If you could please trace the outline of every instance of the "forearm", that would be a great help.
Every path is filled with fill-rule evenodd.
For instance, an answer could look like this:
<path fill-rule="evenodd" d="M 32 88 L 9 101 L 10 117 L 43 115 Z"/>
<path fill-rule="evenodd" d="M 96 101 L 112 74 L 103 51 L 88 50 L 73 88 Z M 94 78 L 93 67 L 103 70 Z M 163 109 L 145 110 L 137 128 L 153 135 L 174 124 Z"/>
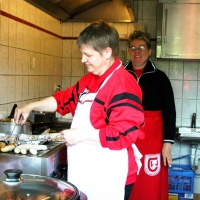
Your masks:
<path fill-rule="evenodd" d="M 38 111 L 51 112 L 55 112 L 57 108 L 57 103 L 54 97 L 50 97 L 46 98 L 42 100 L 34 102 L 29 104 L 29 106 L 32 112 L 33 110 Z"/>
<path fill-rule="evenodd" d="M 15 111 L 14 118 L 17 124 L 20 121 L 21 124 L 24 124 L 26 121 L 31 112 L 31 111 L 35 110 L 40 111 L 45 111 L 52 112 L 56 111 L 57 105 L 57 103 L 54 97 L 49 97 L 40 101 L 33 102 L 21 107 L 17 107 Z"/>

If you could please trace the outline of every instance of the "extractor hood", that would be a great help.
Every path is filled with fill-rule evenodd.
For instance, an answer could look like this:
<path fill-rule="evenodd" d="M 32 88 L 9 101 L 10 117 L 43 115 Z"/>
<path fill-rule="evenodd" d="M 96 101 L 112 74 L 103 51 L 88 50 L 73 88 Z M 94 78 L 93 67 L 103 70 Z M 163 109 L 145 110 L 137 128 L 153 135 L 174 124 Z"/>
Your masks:
<path fill-rule="evenodd" d="M 62 22 L 75 21 L 92 21 L 100 19 L 110 22 L 136 22 L 138 13 L 138 0 L 24 0 L 27 2 L 40 9 Z"/>

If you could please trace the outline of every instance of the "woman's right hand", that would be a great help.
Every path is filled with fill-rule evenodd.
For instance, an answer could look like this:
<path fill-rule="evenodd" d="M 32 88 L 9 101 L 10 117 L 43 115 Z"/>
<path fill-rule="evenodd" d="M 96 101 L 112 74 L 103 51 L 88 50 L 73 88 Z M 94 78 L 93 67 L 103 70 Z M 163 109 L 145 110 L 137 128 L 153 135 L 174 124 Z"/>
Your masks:
<path fill-rule="evenodd" d="M 32 110 L 32 108 L 30 104 L 28 104 L 26 105 L 18 108 L 18 106 L 15 110 L 14 118 L 16 123 L 18 124 L 19 123 L 22 125 L 25 123 L 30 114 Z"/>

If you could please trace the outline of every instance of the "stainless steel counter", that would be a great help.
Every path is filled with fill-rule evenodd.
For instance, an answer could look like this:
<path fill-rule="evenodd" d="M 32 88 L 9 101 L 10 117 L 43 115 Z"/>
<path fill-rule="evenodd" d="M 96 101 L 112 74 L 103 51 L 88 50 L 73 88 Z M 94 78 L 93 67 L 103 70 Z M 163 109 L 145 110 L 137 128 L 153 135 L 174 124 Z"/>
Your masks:
<path fill-rule="evenodd" d="M 0 152 L 0 174 L 3 174 L 6 169 L 20 169 L 23 171 L 24 175 L 25 173 L 30 174 L 34 174 L 46 176 L 51 176 L 52 172 L 56 170 L 57 166 L 61 164 L 67 164 L 67 148 L 64 142 L 49 142 L 46 144 L 49 150 L 43 151 L 39 151 L 38 155 L 35 156 L 31 154 L 24 155 L 20 154 L 15 154 L 14 152 L 4 153 Z"/>

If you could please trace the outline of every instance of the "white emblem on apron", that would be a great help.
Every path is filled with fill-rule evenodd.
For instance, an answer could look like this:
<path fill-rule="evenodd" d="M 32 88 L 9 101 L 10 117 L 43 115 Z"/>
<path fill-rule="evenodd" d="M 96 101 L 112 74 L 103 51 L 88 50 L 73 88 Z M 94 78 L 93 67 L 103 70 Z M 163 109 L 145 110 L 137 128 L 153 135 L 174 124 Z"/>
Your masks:
<path fill-rule="evenodd" d="M 154 176 L 158 174 L 160 171 L 161 166 L 160 161 L 160 154 L 146 154 L 144 158 L 144 169 L 146 174 L 150 176 Z"/>

